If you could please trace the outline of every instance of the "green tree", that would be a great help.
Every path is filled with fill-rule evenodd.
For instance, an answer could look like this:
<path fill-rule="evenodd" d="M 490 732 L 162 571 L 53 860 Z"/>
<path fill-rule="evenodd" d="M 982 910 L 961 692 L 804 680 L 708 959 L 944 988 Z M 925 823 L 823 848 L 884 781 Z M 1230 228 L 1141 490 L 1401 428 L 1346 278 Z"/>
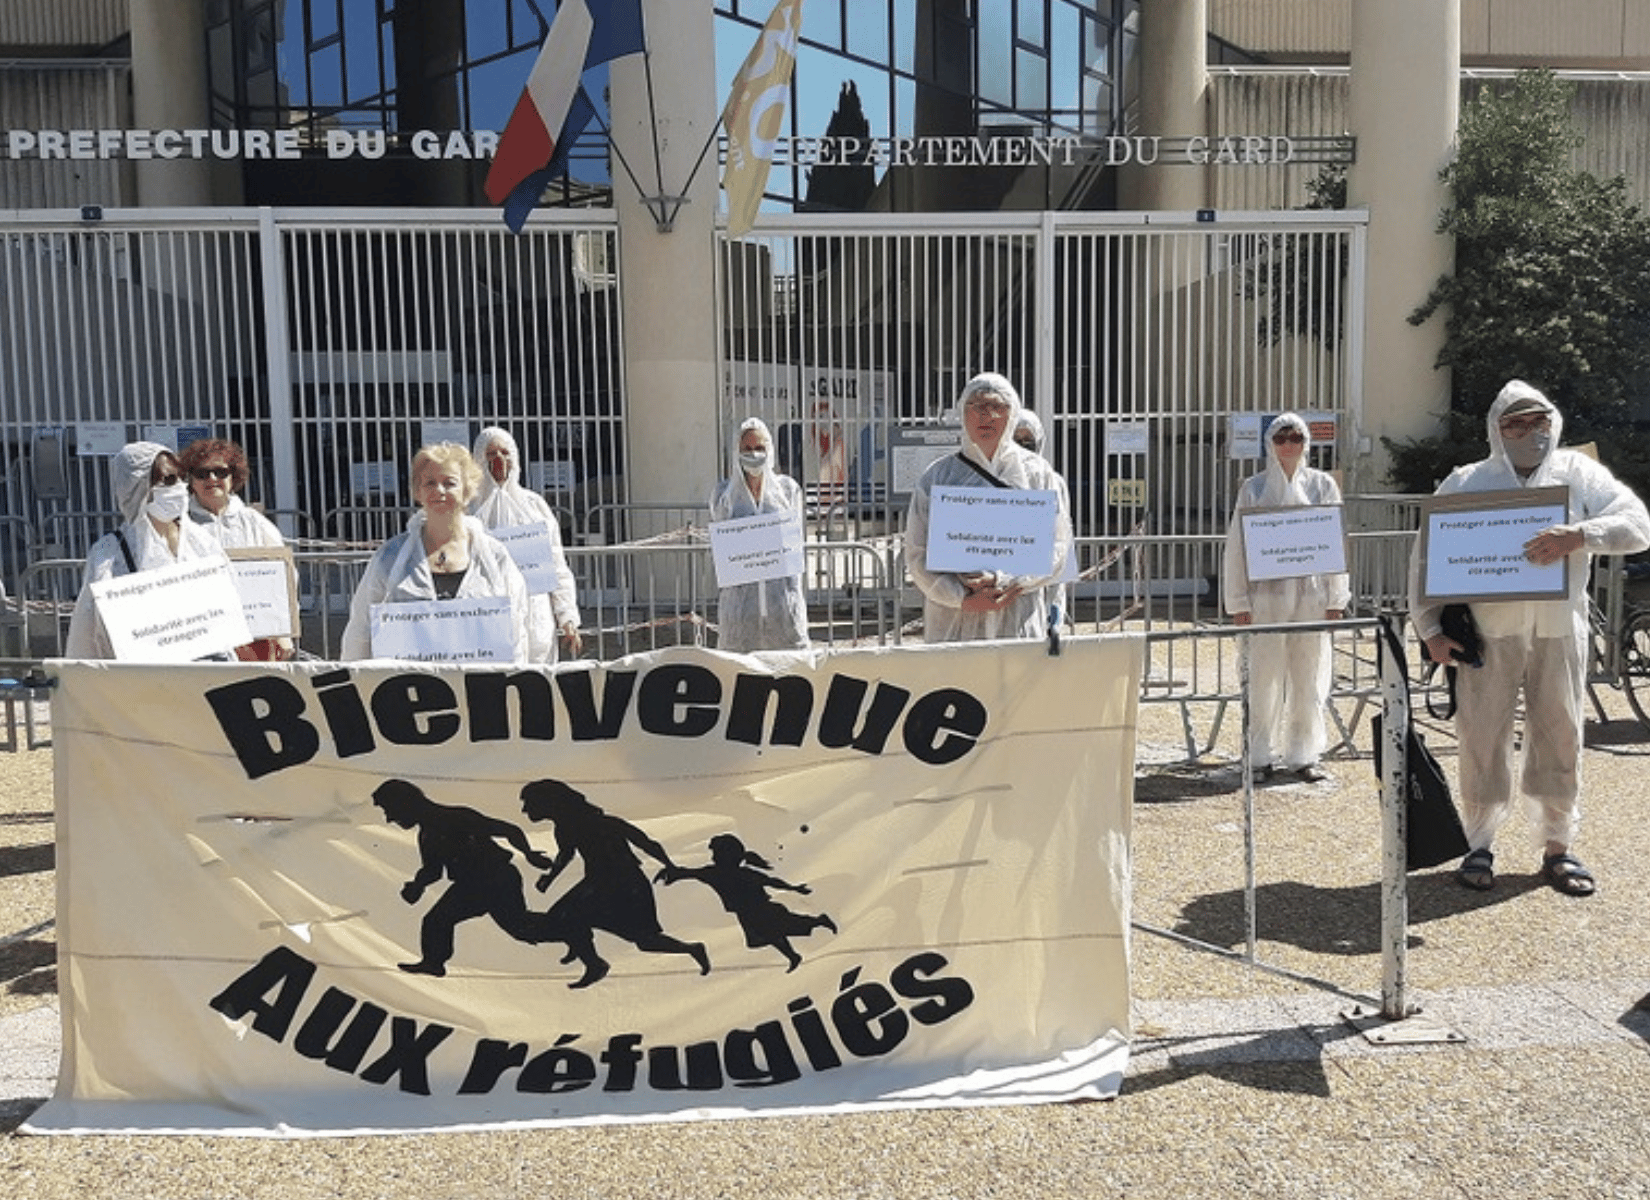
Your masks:
<path fill-rule="evenodd" d="M 1451 193 L 1439 229 L 1455 238 L 1454 274 L 1442 277 L 1409 321 L 1418 325 L 1443 310 L 1447 336 L 1437 364 L 1453 369 L 1451 407 L 1440 436 L 1411 441 L 1383 439 L 1394 460 L 1388 480 L 1406 492 L 1429 491 L 1450 468 L 1487 454 L 1484 412 L 1507 379 L 1522 378 L 1542 389 L 1565 413 L 1565 443 L 1599 441 L 1612 468 L 1642 492 L 1650 482 L 1650 437 L 1633 428 L 1633 400 L 1650 394 L 1650 218 L 1628 198 L 1624 178 L 1604 180 L 1569 166 L 1569 153 L 1580 140 L 1569 119 L 1572 88 L 1548 71 L 1520 72 L 1505 91 L 1487 86 L 1462 111 L 1455 159 L 1441 173 Z"/>

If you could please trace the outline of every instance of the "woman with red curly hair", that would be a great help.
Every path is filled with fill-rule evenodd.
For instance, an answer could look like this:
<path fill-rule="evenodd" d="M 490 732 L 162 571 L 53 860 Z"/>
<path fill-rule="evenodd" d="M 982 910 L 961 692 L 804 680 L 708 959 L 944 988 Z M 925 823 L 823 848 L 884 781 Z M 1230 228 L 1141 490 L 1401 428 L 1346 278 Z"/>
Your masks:
<path fill-rule="evenodd" d="M 245 454 L 238 444 L 219 438 L 198 439 L 184 449 L 179 460 L 190 491 L 188 514 L 195 525 L 208 534 L 224 549 L 283 546 L 284 540 L 278 528 L 261 513 L 244 502 L 239 495 L 250 474 Z M 242 661 L 282 661 L 293 657 L 295 647 L 291 638 L 259 638 L 235 651 Z"/>

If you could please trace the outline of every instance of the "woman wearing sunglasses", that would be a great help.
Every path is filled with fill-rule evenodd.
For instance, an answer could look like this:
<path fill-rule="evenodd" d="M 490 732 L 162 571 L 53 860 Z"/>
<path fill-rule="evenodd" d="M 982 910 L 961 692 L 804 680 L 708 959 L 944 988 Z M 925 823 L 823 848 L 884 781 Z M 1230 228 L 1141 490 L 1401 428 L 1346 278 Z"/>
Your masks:
<path fill-rule="evenodd" d="M 244 502 L 239 495 L 250 474 L 245 454 L 238 444 L 220 438 L 198 439 L 184 449 L 179 459 L 190 491 L 188 515 L 195 524 L 209 533 L 221 548 L 280 547 L 285 542 L 278 528 L 264 515 Z M 291 638 L 261 638 L 236 649 L 237 657 L 244 661 L 281 661 L 294 657 Z"/>
<path fill-rule="evenodd" d="M 189 497 L 178 458 L 163 446 L 146 441 L 125 445 L 110 461 L 112 491 L 125 522 L 115 531 L 102 537 L 93 545 L 87 557 L 82 585 L 70 623 L 64 654 L 68 658 L 113 659 L 113 649 L 93 599 L 90 584 L 132 573 L 168 566 L 187 559 L 215 557 L 221 552 L 209 535 L 184 518 Z"/>
<path fill-rule="evenodd" d="M 1247 509 L 1339 505 L 1343 499 L 1331 475 L 1304 464 L 1311 439 L 1307 423 L 1295 413 L 1283 413 L 1266 430 L 1267 470 L 1248 478 L 1240 489 L 1226 538 L 1223 574 L 1225 607 L 1237 625 L 1337 620 L 1343 615 L 1350 598 L 1349 577 L 1344 573 L 1251 581 L 1248 577 L 1239 517 Z M 1249 762 L 1259 777 L 1269 780 L 1284 771 L 1310 783 L 1328 778 L 1319 763 L 1327 745 L 1325 714 L 1331 680 L 1330 638 L 1323 631 L 1260 637 L 1253 640 L 1249 693 L 1250 715 Z"/>

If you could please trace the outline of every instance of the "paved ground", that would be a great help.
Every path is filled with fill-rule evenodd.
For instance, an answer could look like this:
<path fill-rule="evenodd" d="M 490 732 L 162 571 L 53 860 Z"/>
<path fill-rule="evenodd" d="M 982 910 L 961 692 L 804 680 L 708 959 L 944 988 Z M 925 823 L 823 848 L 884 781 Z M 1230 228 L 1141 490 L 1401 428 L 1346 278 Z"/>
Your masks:
<path fill-rule="evenodd" d="M 51 1092 L 57 1048 L 50 750 L 0 753 L 0 1131 L 0 1196 L 13 1197 L 666 1197 L 1225 1197 L 1250 1193 L 1289 1197 L 1650 1197 L 1650 805 L 1650 740 L 1617 696 L 1604 694 L 1611 721 L 1590 725 L 1583 857 L 1600 877 L 1600 895 L 1580 902 L 1541 887 L 1527 827 L 1517 821 L 1498 845 L 1502 882 L 1491 894 L 1467 893 L 1440 871 L 1412 876 L 1408 980 L 1423 1018 L 1399 1027 L 1375 1023 L 1390 1038 L 1416 1027 L 1448 1040 L 1416 1045 L 1375 1044 L 1343 1017 L 1357 1001 L 1141 933 L 1134 950 L 1135 1050 L 1120 1099 L 1097 1104 L 565 1131 L 283 1142 L 192 1138 L 39 1138 L 10 1133 Z M 1331 782 L 1270 788 L 1256 796 L 1260 959 L 1366 997 L 1379 995 L 1378 814 L 1368 759 L 1337 761 Z M 1172 708 L 1151 707 L 1144 718 L 1136 814 L 1135 919 L 1232 949 L 1244 944 L 1242 792 L 1231 768 L 1159 766 L 1179 753 Z M 1453 772 L 1453 744 L 1442 729 L 1428 736 Z"/>

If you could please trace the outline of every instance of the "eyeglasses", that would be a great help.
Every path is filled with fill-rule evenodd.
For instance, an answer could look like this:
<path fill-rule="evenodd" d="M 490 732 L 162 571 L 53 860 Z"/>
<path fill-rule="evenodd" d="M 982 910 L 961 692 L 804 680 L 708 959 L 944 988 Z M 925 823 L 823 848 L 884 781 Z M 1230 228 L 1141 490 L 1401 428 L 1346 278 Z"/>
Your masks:
<path fill-rule="evenodd" d="M 998 401 L 982 401 L 971 401 L 965 406 L 968 411 L 994 417 L 1005 417 L 1009 411 L 1009 406 L 1005 403 Z"/>
<path fill-rule="evenodd" d="M 1533 416 L 1509 418 L 1500 421 L 1498 426 L 1502 436 L 1516 439 L 1523 438 L 1533 431 L 1548 431 L 1551 426 L 1550 416 L 1545 414 L 1537 414 Z"/>
<path fill-rule="evenodd" d="M 1282 432 L 1272 436 L 1272 441 L 1275 445 L 1290 444 L 1305 444 L 1305 436 L 1298 432 Z"/>
<path fill-rule="evenodd" d="M 157 468 L 151 471 L 149 482 L 151 486 L 174 486 L 182 480 L 178 472 L 162 468 Z"/>
<path fill-rule="evenodd" d="M 191 475 L 196 480 L 216 479 L 221 480 L 229 478 L 232 473 L 231 467 L 223 466 L 211 466 L 192 468 Z"/>

